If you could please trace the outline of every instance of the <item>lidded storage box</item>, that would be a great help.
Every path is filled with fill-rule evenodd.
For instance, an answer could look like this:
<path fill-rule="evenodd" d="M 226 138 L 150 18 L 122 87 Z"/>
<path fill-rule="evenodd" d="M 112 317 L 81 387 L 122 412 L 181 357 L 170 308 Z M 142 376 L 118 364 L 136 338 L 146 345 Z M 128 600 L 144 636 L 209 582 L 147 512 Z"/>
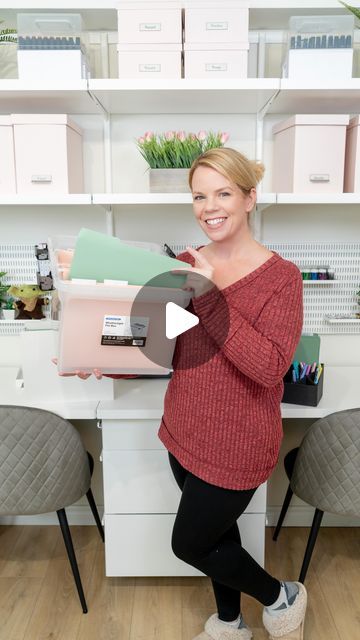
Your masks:
<path fill-rule="evenodd" d="M 17 18 L 18 44 L 18 70 L 19 78 L 27 80 L 48 79 L 54 81 L 73 81 L 89 77 L 89 72 L 85 49 L 81 40 L 82 30 L 82 20 L 80 14 L 54 13 L 18 13 Z"/>
<path fill-rule="evenodd" d="M 181 9 L 155 9 L 119 9 L 118 14 L 118 62 L 119 70 L 118 74 L 120 78 L 136 78 L 143 79 L 166 78 L 181 78 L 182 50 L 182 14 Z"/>
<path fill-rule="evenodd" d="M 249 13 L 247 8 L 233 8 L 220 5 L 217 7 L 185 8 L 184 55 L 185 78 L 247 78 L 248 54 L 249 45 L 248 38 Z"/>
<path fill-rule="evenodd" d="M 360 121 L 360 116 L 358 115 L 351 119 L 347 128 L 346 137 L 345 160 L 344 192 L 360 192 L 360 133 L 359 129 Z"/>
<path fill-rule="evenodd" d="M 343 189 L 345 146 L 346 127 L 350 118 L 346 115 L 329 115 L 296 115 L 280 123 L 273 128 L 274 139 L 273 174 L 273 189 L 278 192 L 328 193 L 333 192 L 341 193 Z"/>
<path fill-rule="evenodd" d="M 353 58 L 353 43 L 354 19 L 353 15 L 321 16 L 312 16 L 292 16 L 289 21 L 289 29 L 288 50 L 283 69 L 283 76 L 293 79 L 306 81 L 313 80 L 329 80 L 334 81 L 352 78 Z"/>
<path fill-rule="evenodd" d="M 0 116 L 0 150 L 1 148 L 0 157 L 0 194 L 11 194 L 16 192 L 15 164 L 14 153 L 14 146 L 12 121 L 10 116 Z"/>
<path fill-rule="evenodd" d="M 83 178 L 82 130 L 65 114 L 12 114 L 12 118 L 14 129 L 14 139 L 16 163 L 17 192 L 25 194 L 34 193 L 40 194 L 80 193 L 84 192 Z"/>

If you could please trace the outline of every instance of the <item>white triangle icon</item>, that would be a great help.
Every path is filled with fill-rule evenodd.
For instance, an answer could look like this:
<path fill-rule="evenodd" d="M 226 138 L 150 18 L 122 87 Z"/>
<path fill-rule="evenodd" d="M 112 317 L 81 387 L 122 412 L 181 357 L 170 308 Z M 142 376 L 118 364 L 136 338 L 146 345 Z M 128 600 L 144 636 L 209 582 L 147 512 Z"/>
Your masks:
<path fill-rule="evenodd" d="M 199 318 L 193 314 L 185 310 L 173 302 L 168 302 L 166 305 L 166 336 L 168 339 L 172 339 L 190 329 L 199 323 Z"/>

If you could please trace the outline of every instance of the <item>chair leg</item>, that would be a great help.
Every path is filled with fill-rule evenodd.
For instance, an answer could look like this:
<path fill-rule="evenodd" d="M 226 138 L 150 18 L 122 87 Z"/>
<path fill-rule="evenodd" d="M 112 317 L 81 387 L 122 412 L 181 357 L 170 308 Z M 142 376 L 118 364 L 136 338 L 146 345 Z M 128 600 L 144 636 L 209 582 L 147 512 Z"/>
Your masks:
<path fill-rule="evenodd" d="M 324 513 L 324 512 L 316 508 L 310 532 L 304 557 L 301 569 L 299 578 L 299 582 L 304 583 L 305 578 L 317 537 L 319 529 Z"/>
<path fill-rule="evenodd" d="M 99 532 L 103 542 L 104 542 L 104 531 L 99 515 L 95 502 L 91 488 L 90 487 L 86 494 L 88 501 L 94 517 Z"/>
<path fill-rule="evenodd" d="M 83 590 L 79 571 L 73 545 L 70 531 L 65 510 L 66 509 L 59 509 L 57 513 L 61 529 L 67 552 L 69 560 L 75 581 L 83 612 L 84 613 L 88 612 L 87 606 Z"/>
<path fill-rule="evenodd" d="M 274 533 L 272 538 L 275 542 L 277 540 L 279 533 L 289 506 L 293 493 L 293 492 L 289 484 L 286 495 L 284 501 Z"/>

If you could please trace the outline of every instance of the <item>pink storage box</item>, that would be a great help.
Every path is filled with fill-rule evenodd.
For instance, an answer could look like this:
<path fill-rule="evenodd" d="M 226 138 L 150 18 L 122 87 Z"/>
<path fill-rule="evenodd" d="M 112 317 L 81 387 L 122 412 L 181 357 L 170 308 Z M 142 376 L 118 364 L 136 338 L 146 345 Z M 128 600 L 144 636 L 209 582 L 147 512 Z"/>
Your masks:
<path fill-rule="evenodd" d="M 65 114 L 13 114 L 11 118 L 14 126 L 14 143 L 15 149 L 17 189 L 18 193 L 27 194 L 81 193 L 84 191 L 83 172 L 82 130 Z"/>
<path fill-rule="evenodd" d="M 346 136 L 345 159 L 344 188 L 344 192 L 360 192 L 360 148 L 359 125 L 360 117 L 357 115 L 351 119 L 347 129 Z"/>
<path fill-rule="evenodd" d="M 120 44 L 118 47 L 118 74 L 119 78 L 156 79 L 156 78 L 179 79 L 182 75 L 182 53 L 181 46 L 177 44 L 156 45 Z"/>
<path fill-rule="evenodd" d="M 239 43 L 238 45 L 223 43 L 207 44 L 200 43 L 196 44 L 184 44 L 184 72 L 185 78 L 246 78 L 248 73 L 248 51 L 249 47 L 248 43 Z"/>
<path fill-rule="evenodd" d="M 216 7 L 190 8 L 185 8 L 185 42 L 188 43 L 239 43 L 248 41 L 249 21 L 249 12 L 247 8 L 229 8 L 220 4 Z"/>
<path fill-rule="evenodd" d="M 106 373 L 164 375 L 171 371 L 172 360 L 176 339 L 167 339 L 165 331 L 166 303 L 171 301 L 183 308 L 189 306 L 190 294 L 181 289 L 158 288 L 129 285 L 96 283 L 92 284 L 75 282 L 68 279 L 76 237 L 62 237 L 48 240 L 54 283 L 58 292 L 60 307 L 59 347 L 58 352 L 58 372 L 63 373 L 79 370 L 90 372 L 96 367 Z M 140 290 L 143 290 L 141 302 L 136 304 L 136 315 L 148 319 L 149 323 L 146 339 L 146 348 L 135 346 L 114 346 L 102 343 L 105 316 L 115 316 L 130 317 L 133 303 Z M 161 364 L 148 358 L 147 354 L 161 354 Z M 143 243 L 133 243 L 156 251 L 156 246 Z"/>
<path fill-rule="evenodd" d="M 14 151 L 13 128 L 11 118 L 8 116 L 0 116 L 0 147 L 1 151 L 0 156 L 0 194 L 11 194 L 16 193 L 15 160 L 14 157 Z"/>
<path fill-rule="evenodd" d="M 182 14 L 181 9 L 122 9 L 118 10 L 118 42 L 124 44 L 128 43 L 141 44 L 158 44 L 177 43 L 181 45 L 182 41 Z"/>
<path fill-rule="evenodd" d="M 327 115 L 296 115 L 280 123 L 273 128 L 274 140 L 273 183 L 273 189 L 277 192 L 317 193 L 342 192 L 343 188 L 346 126 L 350 118 L 346 115 Z"/>

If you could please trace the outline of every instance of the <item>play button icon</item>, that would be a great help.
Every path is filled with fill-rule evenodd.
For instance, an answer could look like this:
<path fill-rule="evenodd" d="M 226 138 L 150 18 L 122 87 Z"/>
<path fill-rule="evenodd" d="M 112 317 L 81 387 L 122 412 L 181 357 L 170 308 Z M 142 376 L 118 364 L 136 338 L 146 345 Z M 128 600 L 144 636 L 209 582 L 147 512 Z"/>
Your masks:
<path fill-rule="evenodd" d="M 168 302 L 166 305 L 166 336 L 168 339 L 172 339 L 176 337 L 195 326 L 199 323 L 199 318 L 195 315 L 184 309 L 172 302 Z"/>

